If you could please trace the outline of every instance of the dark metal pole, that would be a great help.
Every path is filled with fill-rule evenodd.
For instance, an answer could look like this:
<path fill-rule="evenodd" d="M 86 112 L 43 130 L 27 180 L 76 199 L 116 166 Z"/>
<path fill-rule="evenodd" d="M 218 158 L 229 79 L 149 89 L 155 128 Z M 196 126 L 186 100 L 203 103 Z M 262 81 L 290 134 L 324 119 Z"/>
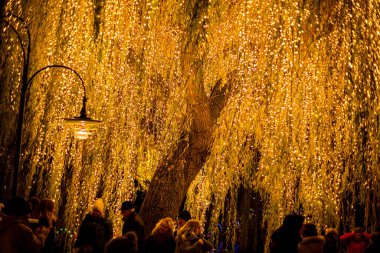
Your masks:
<path fill-rule="evenodd" d="M 18 120 L 16 132 L 16 151 L 14 159 L 14 168 L 12 176 L 11 193 L 13 198 L 17 197 L 17 188 L 19 172 L 19 164 L 21 151 L 22 131 L 23 120 L 24 108 L 25 96 L 27 87 L 28 79 L 29 64 L 30 50 L 30 33 L 28 28 L 23 19 L 13 15 L 8 15 L 1 17 L 0 22 L 4 22 L 4 23 L 8 24 L 12 31 L 16 34 L 22 50 L 23 54 L 23 59 L 22 78 L 20 99 Z M 28 38 L 26 52 L 25 51 L 23 42 L 20 34 L 17 30 L 7 19 L 10 19 L 13 18 L 23 25 L 23 28 L 26 30 Z"/>
<path fill-rule="evenodd" d="M 71 71 L 80 79 L 84 92 L 84 100 L 86 97 L 86 91 L 83 79 L 76 71 L 69 67 L 62 65 L 49 65 L 42 68 L 38 70 L 31 76 L 29 80 L 27 79 L 29 68 L 29 60 L 26 66 L 24 65 L 22 84 L 20 100 L 19 115 L 18 119 L 17 132 L 16 143 L 17 147 L 15 159 L 15 169 L 13 174 L 12 191 L 12 196 L 17 198 L 17 191 L 19 174 L 20 162 L 21 158 L 22 138 L 23 129 L 24 111 L 25 104 L 26 92 L 32 83 L 33 79 L 41 72 L 51 68 L 63 68 Z M 29 59 L 30 48 L 29 48 L 27 54 Z"/>
<path fill-rule="evenodd" d="M 29 65 L 30 53 L 31 49 L 30 45 L 31 43 L 29 30 L 23 19 L 13 15 L 8 15 L 0 18 L 0 22 L 3 22 L 9 25 L 9 26 L 15 33 L 22 48 L 23 54 L 23 61 L 22 78 L 20 99 L 18 119 L 16 133 L 16 151 L 14 159 L 14 168 L 12 176 L 11 193 L 13 198 L 17 197 L 18 186 L 18 182 L 20 166 L 21 156 L 22 142 L 23 128 L 24 114 L 26 93 L 28 88 L 31 84 L 35 76 L 47 69 L 52 68 L 63 68 L 72 71 L 80 80 L 84 91 L 84 95 L 83 99 L 86 100 L 86 89 L 82 78 L 76 71 L 69 67 L 62 65 L 49 65 L 42 68 L 36 71 L 28 81 L 29 69 Z M 28 41 L 26 52 L 25 53 L 23 41 L 20 34 L 14 26 L 4 18 L 14 18 L 23 24 L 25 30 L 27 31 Z"/>
<path fill-rule="evenodd" d="M 28 64 L 24 64 L 23 68 L 22 83 L 20 99 L 19 110 L 18 120 L 16 134 L 16 152 L 14 162 L 14 169 L 12 179 L 12 195 L 13 197 L 17 197 L 18 178 L 19 174 L 19 169 L 21 152 L 23 123 L 24 111 L 25 103 L 25 99 L 27 87 L 27 78 L 29 66 Z"/>

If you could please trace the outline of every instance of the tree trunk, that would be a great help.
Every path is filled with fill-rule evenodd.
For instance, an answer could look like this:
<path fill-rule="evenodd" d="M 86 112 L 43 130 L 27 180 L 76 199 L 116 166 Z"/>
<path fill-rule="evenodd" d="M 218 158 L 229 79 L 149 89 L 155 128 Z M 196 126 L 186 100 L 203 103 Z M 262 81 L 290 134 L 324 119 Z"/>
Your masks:
<path fill-rule="evenodd" d="M 178 145 L 172 155 L 163 160 L 155 172 L 141 208 L 140 214 L 145 224 L 146 232 L 149 234 L 160 219 L 166 217 L 176 218 L 182 203 L 186 195 L 188 188 L 204 164 L 209 153 L 209 148 L 212 143 L 212 132 L 217 119 L 228 98 L 230 85 L 236 73 L 234 72 L 228 75 L 226 84 L 222 87 L 222 80 L 219 80 L 214 87 L 208 99 L 203 92 L 197 93 L 198 95 L 191 105 L 188 114 L 192 121 L 189 133 L 183 134 Z"/>
<path fill-rule="evenodd" d="M 178 214 L 181 204 L 192 181 L 193 181 L 203 165 L 208 155 L 208 149 L 211 144 L 213 124 L 207 102 L 193 107 L 191 114 L 194 115 L 190 132 L 182 138 L 180 142 L 172 156 L 164 160 L 155 172 L 148 191 L 143 203 L 140 213 L 145 223 L 146 232 L 150 233 L 157 221 L 162 218 L 167 217 L 175 218 Z"/>
<path fill-rule="evenodd" d="M 224 106 L 226 97 L 225 94 L 227 85 L 221 89 L 221 79 L 216 84 L 214 90 L 209 99 L 204 91 L 202 62 L 205 54 L 205 50 L 202 45 L 206 38 L 205 19 L 209 2 L 206 0 L 192 0 L 187 3 L 184 14 L 184 40 L 181 59 L 182 65 L 182 72 L 190 75 L 186 80 L 185 86 L 187 93 L 187 116 L 191 121 L 190 130 L 184 134 L 174 152 L 164 160 L 155 172 L 141 209 L 140 214 L 145 223 L 146 232 L 149 234 L 158 220 L 164 217 L 169 217 L 176 218 L 187 191 L 190 185 L 206 161 L 212 141 L 212 131 L 217 117 Z"/>

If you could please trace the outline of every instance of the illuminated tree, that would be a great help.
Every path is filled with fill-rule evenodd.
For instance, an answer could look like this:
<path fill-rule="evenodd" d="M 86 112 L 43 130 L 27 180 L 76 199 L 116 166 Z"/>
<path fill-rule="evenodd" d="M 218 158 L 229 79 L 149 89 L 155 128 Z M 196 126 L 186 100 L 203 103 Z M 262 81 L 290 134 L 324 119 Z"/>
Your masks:
<path fill-rule="evenodd" d="M 97 196 L 104 198 L 110 218 L 115 222 L 115 232 L 119 232 L 120 218 L 118 209 L 122 201 L 135 198 L 135 181 L 148 191 L 141 211 L 149 229 L 157 219 L 163 216 L 175 216 L 186 194 L 186 206 L 198 220 L 209 218 L 211 232 L 217 231 L 216 225 L 222 216 L 224 224 L 233 224 L 241 216 L 248 215 L 236 209 L 241 187 L 261 196 L 263 220 L 269 234 L 279 225 L 284 215 L 294 211 L 301 211 L 320 227 L 344 225 L 348 229 L 358 222 L 371 228 L 378 221 L 379 181 L 379 75 L 380 27 L 377 22 L 380 10 L 378 1 L 324 0 L 281 1 L 277 0 L 232 0 L 201 1 L 50 0 L 41 5 L 39 1 L 9 0 L 5 5 L 5 11 L 24 16 L 31 31 L 32 39 L 31 69 L 35 70 L 50 64 L 62 64 L 75 68 L 85 79 L 92 116 L 103 120 L 104 124 L 92 138 L 84 142 L 74 140 L 61 118 L 74 115 L 79 109 L 76 102 L 80 95 L 72 75 L 56 70 L 48 71 L 35 80 L 28 99 L 25 121 L 20 192 L 27 197 L 34 194 L 55 199 L 60 207 L 60 216 L 70 232 L 75 231 L 86 210 Z M 19 64 L 20 49 L 6 26 L 1 26 L 1 41 L 2 51 L 0 79 L 1 116 L 0 121 L 2 183 L 6 181 L 11 170 L 12 144 L 20 75 Z"/>
<path fill-rule="evenodd" d="M 205 90 L 203 68 L 207 47 L 207 16 L 209 1 L 188 1 L 183 14 L 184 23 L 183 28 L 185 31 L 183 41 L 184 46 L 181 53 L 181 65 L 183 69 L 182 73 L 188 74 L 184 88 L 187 94 L 186 102 L 187 108 L 185 119 L 188 123 L 187 127 L 183 131 L 177 145 L 173 147 L 169 155 L 162 160 L 154 174 L 141 211 L 142 216 L 146 222 L 146 227 L 147 231 L 151 231 L 156 223 L 159 219 L 167 216 L 176 217 L 189 187 L 203 166 L 209 154 L 209 149 L 212 144 L 212 132 L 216 124 L 217 118 L 225 103 L 226 91 L 227 85 L 221 86 L 222 83 L 230 80 L 219 80 L 213 87 L 211 94 L 207 96 Z"/>

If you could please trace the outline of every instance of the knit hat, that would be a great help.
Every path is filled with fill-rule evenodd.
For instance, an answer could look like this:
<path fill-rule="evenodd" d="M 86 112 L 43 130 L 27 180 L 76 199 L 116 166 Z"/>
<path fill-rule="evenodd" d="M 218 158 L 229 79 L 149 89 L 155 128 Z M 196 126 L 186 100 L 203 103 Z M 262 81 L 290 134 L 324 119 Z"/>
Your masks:
<path fill-rule="evenodd" d="M 181 214 L 178 215 L 178 219 L 185 219 L 183 220 L 187 221 L 191 219 L 191 214 L 186 210 L 183 211 L 179 213 Z"/>
<path fill-rule="evenodd" d="M 93 208 L 94 209 L 100 211 L 103 215 L 104 213 L 104 204 L 102 199 L 100 198 L 99 198 L 95 200 Z"/>
<path fill-rule="evenodd" d="M 121 204 L 123 205 L 121 206 L 120 210 L 125 210 L 134 209 L 135 207 L 135 206 L 132 201 L 125 201 Z"/>
<path fill-rule="evenodd" d="M 4 211 L 7 215 L 13 215 L 19 217 L 24 216 L 30 214 L 31 210 L 30 204 L 22 198 L 16 197 L 5 204 Z"/>
<path fill-rule="evenodd" d="M 297 214 L 289 214 L 285 216 L 283 221 L 283 225 L 287 227 L 290 227 L 298 229 L 302 227 L 305 218 L 304 217 L 304 216 Z"/>

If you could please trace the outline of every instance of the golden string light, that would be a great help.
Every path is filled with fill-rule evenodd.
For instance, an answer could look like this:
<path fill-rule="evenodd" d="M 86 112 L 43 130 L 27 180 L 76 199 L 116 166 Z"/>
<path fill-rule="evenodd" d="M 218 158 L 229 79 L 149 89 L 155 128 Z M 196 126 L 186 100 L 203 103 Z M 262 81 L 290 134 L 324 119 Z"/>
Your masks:
<path fill-rule="evenodd" d="M 263 215 L 270 233 L 279 225 L 284 215 L 299 209 L 321 228 L 338 226 L 341 219 L 352 225 L 354 218 L 354 204 L 361 203 L 365 209 L 366 226 L 378 222 L 373 201 L 379 201 L 379 77 L 380 27 L 377 21 L 380 10 L 378 1 L 261 1 L 257 0 L 243 1 L 218 0 L 209 1 L 196 33 L 200 38 L 197 52 L 191 52 L 194 60 L 201 61 L 202 83 L 208 97 L 218 80 L 228 91 L 228 100 L 213 129 L 213 143 L 205 165 L 189 190 L 187 205 L 202 220 L 210 203 L 214 206 L 211 216 L 213 230 L 221 212 L 231 225 L 237 217 L 236 209 L 224 209 L 228 193 L 232 206 L 237 203 L 237 191 L 240 185 L 259 191 L 264 201 Z M 135 198 L 135 179 L 146 189 L 159 162 L 172 151 L 183 131 L 188 130 L 192 119 L 188 117 L 188 97 L 195 86 L 186 86 L 195 70 L 183 67 L 190 58 L 183 39 L 189 28 L 184 17 L 187 1 L 177 1 L 67 0 L 48 0 L 43 6 L 13 0 L 7 2 L 6 11 L 25 16 L 32 35 L 31 68 L 36 69 L 47 65 L 60 63 L 74 68 L 84 77 L 88 93 L 90 113 L 105 122 L 93 138 L 83 142 L 73 140 L 61 119 L 78 111 L 77 99 L 81 95 L 71 74 L 55 70 L 47 71 L 36 79 L 27 102 L 23 160 L 28 167 L 25 195 L 35 194 L 56 199 L 58 205 L 67 205 L 62 217 L 70 230 L 75 231 L 96 197 L 103 197 L 116 234 L 120 233 L 121 223 L 118 208 L 123 200 Z M 5 45 L 14 50 L 7 61 L 8 81 L 1 93 L 7 111 L 16 111 L 19 86 L 12 84 L 20 82 L 18 50 L 13 36 L 6 36 Z M 256 153 L 260 154 L 259 164 L 251 162 Z"/>

